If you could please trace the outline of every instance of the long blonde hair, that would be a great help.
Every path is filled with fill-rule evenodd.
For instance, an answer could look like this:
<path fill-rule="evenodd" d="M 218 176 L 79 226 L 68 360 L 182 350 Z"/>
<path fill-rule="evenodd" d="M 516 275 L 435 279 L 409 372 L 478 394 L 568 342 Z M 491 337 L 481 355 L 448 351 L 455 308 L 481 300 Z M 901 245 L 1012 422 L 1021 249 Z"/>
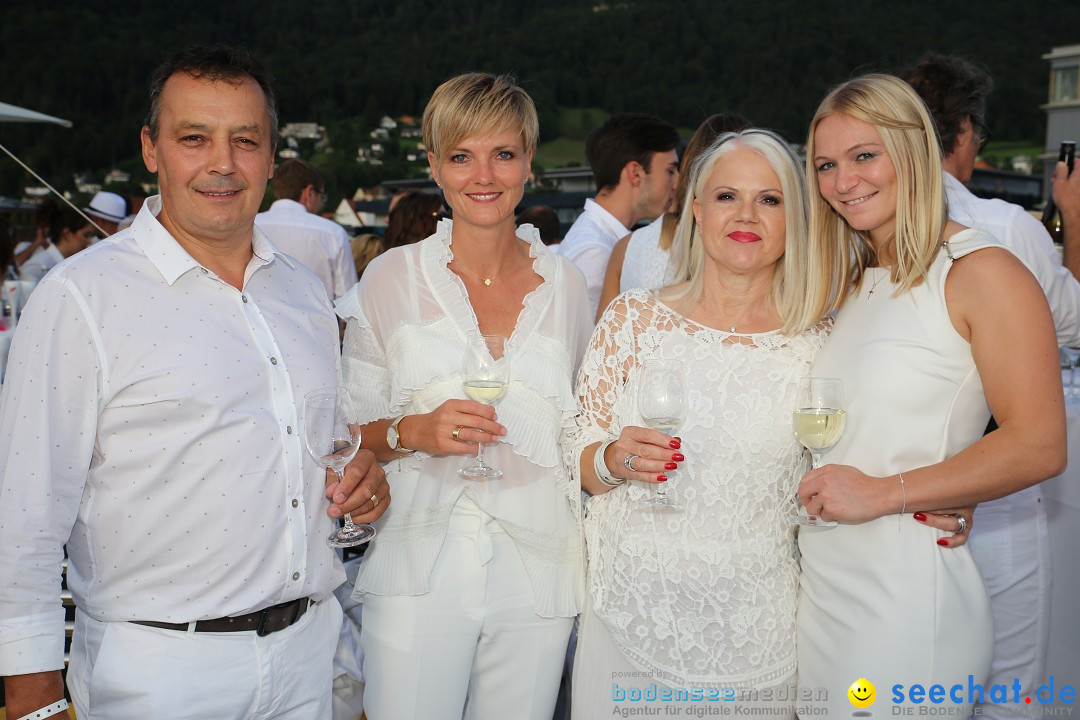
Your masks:
<path fill-rule="evenodd" d="M 753 128 L 737 132 L 724 133 L 691 164 L 689 189 L 684 200 L 672 252 L 678 275 L 690 281 L 674 298 L 696 303 L 701 297 L 704 287 L 704 271 L 706 256 L 703 242 L 695 236 L 699 231 L 693 212 L 693 202 L 704 193 L 707 180 L 717 162 L 735 149 L 742 147 L 756 152 L 768 163 L 780 181 L 783 198 L 786 226 L 784 255 L 778 262 L 768 300 L 771 306 L 775 307 L 783 323 L 782 332 L 789 335 L 798 334 L 818 323 L 824 315 L 807 302 L 809 295 L 807 287 L 814 277 L 810 270 L 817 255 L 809 245 L 807 213 L 807 188 L 800 161 L 787 142 L 770 130 Z"/>
<path fill-rule="evenodd" d="M 895 169 L 896 181 L 896 210 L 894 236 L 888 241 L 895 256 L 891 271 L 892 282 L 898 283 L 897 293 L 907 291 L 923 282 L 941 246 L 948 217 L 943 176 L 942 154 L 933 121 L 922 100 L 908 84 L 896 77 L 884 74 L 869 74 L 849 81 L 833 89 L 821 103 L 811 122 L 806 147 L 806 171 L 810 185 L 816 189 L 818 182 L 814 133 L 822 119 L 835 114 L 844 114 L 874 126 Z M 867 232 L 854 230 L 818 192 L 813 192 L 810 202 L 810 230 L 824 253 L 820 273 L 836 283 L 832 291 L 814 300 L 829 310 L 840 308 L 850 293 L 860 287 L 867 267 L 879 262 Z"/>

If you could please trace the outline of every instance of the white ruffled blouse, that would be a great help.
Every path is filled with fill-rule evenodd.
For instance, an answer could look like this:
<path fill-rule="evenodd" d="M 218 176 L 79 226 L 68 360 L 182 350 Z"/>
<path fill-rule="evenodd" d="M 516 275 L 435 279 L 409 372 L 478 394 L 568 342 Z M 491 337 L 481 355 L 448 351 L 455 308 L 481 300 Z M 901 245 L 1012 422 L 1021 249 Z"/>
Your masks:
<path fill-rule="evenodd" d="M 487 446 L 484 459 L 504 472 L 501 478 L 479 481 L 460 478 L 456 471 L 471 459 L 462 455 L 434 456 L 420 451 L 390 462 L 385 467 L 392 490 L 392 504 L 376 525 L 379 533 L 367 553 L 357 581 L 356 594 L 416 595 L 425 593 L 455 505 L 463 495 L 497 521 L 518 547 L 533 589 L 538 616 L 571 617 L 580 612 L 581 600 L 580 494 L 563 462 L 561 439 L 573 424 L 576 406 L 572 382 L 592 329 L 583 277 L 568 260 L 550 252 L 530 225 L 518 229 L 518 236 L 529 244 L 534 270 L 544 281 L 527 296 L 505 352 L 511 378 L 507 392 L 496 406 L 498 420 L 508 431 L 502 442 Z M 434 410 L 447 399 L 464 399 L 461 368 L 466 344 L 479 341 L 480 330 L 463 281 L 449 270 L 452 221 L 442 220 L 433 235 L 419 243 L 390 250 L 372 261 L 358 285 L 335 304 L 339 315 L 348 321 L 342 360 L 345 382 L 355 399 L 359 423 Z"/>

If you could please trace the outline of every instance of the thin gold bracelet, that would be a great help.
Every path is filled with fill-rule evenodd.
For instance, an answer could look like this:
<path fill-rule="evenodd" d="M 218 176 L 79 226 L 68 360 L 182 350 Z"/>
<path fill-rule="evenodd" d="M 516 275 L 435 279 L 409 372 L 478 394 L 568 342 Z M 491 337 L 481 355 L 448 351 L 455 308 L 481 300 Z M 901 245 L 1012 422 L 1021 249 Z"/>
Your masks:
<path fill-rule="evenodd" d="M 906 510 L 906 491 L 905 484 L 902 472 L 898 472 L 902 493 L 902 506 L 898 520 L 898 535 L 902 529 L 902 516 Z"/>

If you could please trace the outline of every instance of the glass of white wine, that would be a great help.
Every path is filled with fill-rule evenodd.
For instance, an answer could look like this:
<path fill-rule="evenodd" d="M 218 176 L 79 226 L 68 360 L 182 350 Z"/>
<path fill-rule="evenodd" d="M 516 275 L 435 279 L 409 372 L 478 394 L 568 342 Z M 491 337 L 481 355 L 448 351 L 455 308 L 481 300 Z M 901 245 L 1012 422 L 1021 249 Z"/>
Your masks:
<path fill-rule="evenodd" d="M 494 405 L 506 392 L 509 380 L 507 363 L 504 357 L 506 341 L 505 336 L 481 335 L 482 342 L 472 342 L 467 346 L 463 366 L 463 390 L 470 399 L 488 405 Z M 484 445 L 479 441 L 474 465 L 458 470 L 459 476 L 466 478 L 496 478 L 502 476 L 502 471 L 486 464 L 484 458 Z"/>
<path fill-rule="evenodd" d="M 813 468 L 819 467 L 822 454 L 832 448 L 842 437 L 845 425 L 845 414 L 841 379 L 832 378 L 810 377 L 799 381 L 796 407 L 793 413 L 793 427 L 798 440 L 811 454 Z M 795 519 L 796 524 L 808 526 L 831 527 L 838 525 L 835 521 L 827 521 L 809 514 L 798 514 Z"/>
<path fill-rule="evenodd" d="M 685 411 L 685 385 L 683 364 L 679 361 L 665 360 L 649 360 L 644 363 L 639 385 L 638 402 L 643 422 L 652 429 L 673 436 L 677 429 L 681 425 Z M 678 503 L 666 493 L 668 484 L 673 482 L 677 475 L 677 471 L 668 471 L 667 482 L 658 484 L 656 493 L 644 502 L 648 505 L 664 508 L 679 508 Z"/>
<path fill-rule="evenodd" d="M 308 451 L 318 464 L 333 471 L 340 482 L 343 478 L 344 469 L 357 453 L 360 445 L 360 432 L 349 424 L 349 418 L 356 418 L 348 389 L 343 387 L 327 387 L 310 392 L 304 397 L 303 436 Z M 332 547 L 353 547 L 370 541 L 377 533 L 371 525 L 353 523 L 350 514 L 344 516 L 344 526 L 332 532 L 328 538 L 328 544 Z"/>

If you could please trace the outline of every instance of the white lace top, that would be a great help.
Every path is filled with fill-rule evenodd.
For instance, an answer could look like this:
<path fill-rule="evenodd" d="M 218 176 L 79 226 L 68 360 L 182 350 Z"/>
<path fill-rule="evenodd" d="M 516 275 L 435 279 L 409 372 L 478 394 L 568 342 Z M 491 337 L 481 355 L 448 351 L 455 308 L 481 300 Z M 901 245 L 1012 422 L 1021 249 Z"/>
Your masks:
<path fill-rule="evenodd" d="M 517 231 L 530 244 L 534 270 L 544 281 L 527 296 L 505 353 L 511 384 L 496 408 L 499 421 L 508 431 L 502 442 L 487 447 L 485 460 L 505 473 L 502 477 L 481 482 L 459 478 L 456 471 L 470 460 L 464 456 L 433 456 L 417 451 L 385 465 L 392 492 L 392 504 L 376 525 L 379 533 L 367 553 L 356 584 L 357 594 L 410 595 L 424 594 L 454 507 L 463 493 L 502 526 L 517 545 L 533 588 L 538 615 L 568 617 L 578 614 L 581 598 L 579 516 L 580 493 L 564 468 L 560 442 L 564 430 L 571 426 L 576 408 L 571 382 L 591 329 L 583 279 L 570 262 L 548 251 L 531 225 Z M 358 405 L 360 423 L 406 414 L 431 412 L 447 399 L 463 399 L 461 367 L 466 342 L 479 342 L 479 326 L 462 281 L 446 267 L 451 260 L 451 220 L 442 220 L 431 238 L 386 252 L 371 263 L 357 286 L 337 302 L 338 313 L 348 321 L 342 359 L 345 381 Z"/>
<path fill-rule="evenodd" d="M 587 590 L 596 611 L 629 661 L 673 686 L 761 688 L 791 676 L 795 669 L 795 612 L 798 575 L 793 526 L 796 484 L 809 465 L 790 427 L 797 379 L 806 375 L 827 331 L 825 324 L 794 338 L 775 332 L 743 336 L 704 327 L 681 316 L 644 290 L 619 295 L 604 315 L 593 336 L 579 375 L 579 417 L 569 450 L 573 469 L 584 446 L 617 436 L 624 425 L 642 425 L 637 399 L 639 368 L 646 359 L 679 359 L 685 363 L 689 406 L 679 434 L 685 459 L 668 490 L 682 506 L 680 511 L 656 513 L 640 505 L 656 486 L 631 482 L 588 500 L 584 524 L 588 559 Z"/>
<path fill-rule="evenodd" d="M 659 244 L 664 215 L 649 224 L 633 232 L 628 242 L 624 257 L 620 280 L 620 292 L 634 289 L 659 289 L 675 282 L 675 269 L 671 261 L 671 251 L 661 249 Z"/>

